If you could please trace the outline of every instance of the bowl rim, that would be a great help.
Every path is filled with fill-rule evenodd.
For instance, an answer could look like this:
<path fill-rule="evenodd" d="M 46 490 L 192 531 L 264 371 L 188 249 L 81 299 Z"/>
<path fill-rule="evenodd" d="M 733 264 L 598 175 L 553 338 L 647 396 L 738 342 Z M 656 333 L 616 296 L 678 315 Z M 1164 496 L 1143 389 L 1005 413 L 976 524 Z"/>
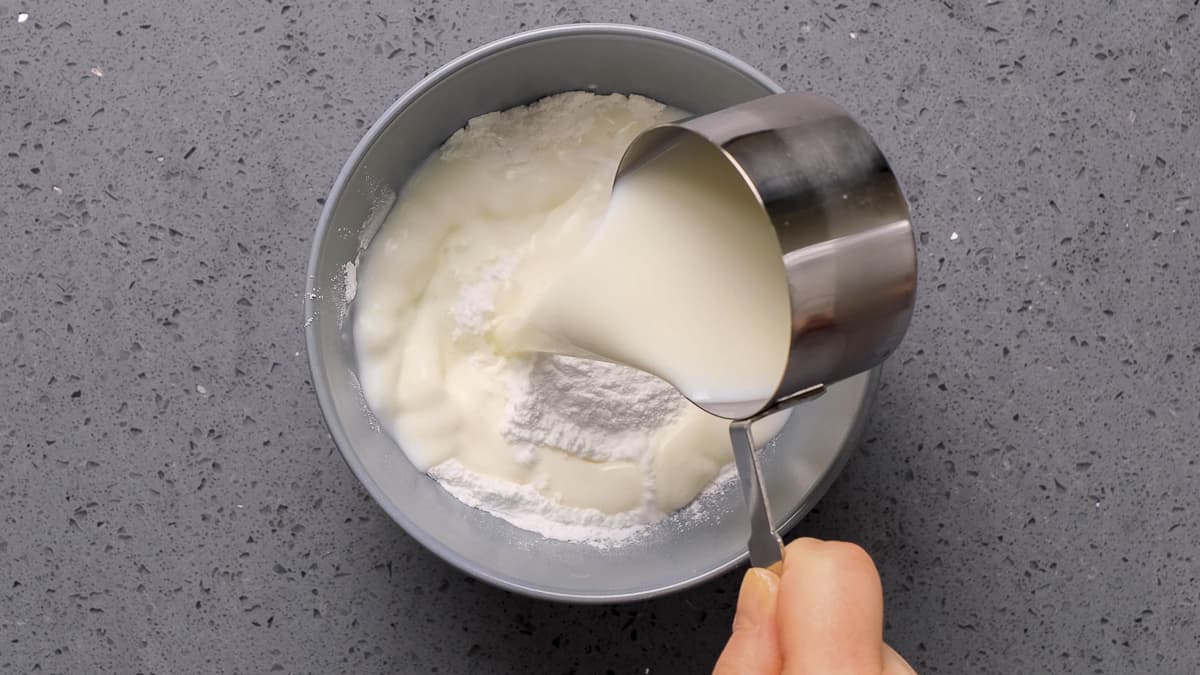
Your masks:
<path fill-rule="evenodd" d="M 776 94 L 785 90 L 752 66 L 722 50 L 695 39 L 660 29 L 617 23 L 577 23 L 538 28 L 510 35 L 485 44 L 455 58 L 428 74 L 399 96 L 371 126 L 358 143 L 340 170 L 328 194 L 315 231 L 308 264 L 304 305 L 306 348 L 312 382 L 326 427 L 346 464 L 379 507 L 410 536 L 438 557 L 460 570 L 495 587 L 538 599 L 586 604 L 629 602 L 663 596 L 706 582 L 748 561 L 748 552 L 744 551 L 704 572 L 673 583 L 631 592 L 585 594 L 561 592 L 533 586 L 500 574 L 444 545 L 408 518 L 406 514 L 392 503 L 369 474 L 343 430 L 324 371 L 326 363 L 318 344 L 316 325 L 318 267 L 324 239 L 331 228 L 332 216 L 355 170 L 392 121 L 428 91 L 459 70 L 514 47 L 549 39 L 577 36 L 613 35 L 646 38 L 681 47 L 718 60 Z M 779 527 L 781 533 L 790 530 L 822 496 L 839 474 L 860 437 L 877 388 L 879 371 L 877 367 L 872 372 L 850 428 L 834 462 Z"/>

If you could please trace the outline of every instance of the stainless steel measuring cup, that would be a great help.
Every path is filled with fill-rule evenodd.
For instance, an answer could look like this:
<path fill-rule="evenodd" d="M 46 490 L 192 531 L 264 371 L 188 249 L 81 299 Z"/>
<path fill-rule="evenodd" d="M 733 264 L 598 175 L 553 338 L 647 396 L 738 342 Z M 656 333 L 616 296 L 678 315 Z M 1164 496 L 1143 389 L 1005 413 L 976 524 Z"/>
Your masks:
<path fill-rule="evenodd" d="M 789 356 L 773 397 L 757 401 L 704 404 L 706 411 L 731 419 L 746 419 L 786 404 L 790 398 L 810 388 L 835 382 L 874 367 L 896 348 L 908 326 L 914 302 L 917 260 L 907 204 L 888 164 L 868 133 L 837 104 L 822 96 L 804 93 L 785 93 L 762 98 L 709 114 L 652 128 L 637 137 L 624 154 L 616 174 L 618 180 L 648 161 L 686 143 L 702 143 L 720 151 L 743 177 L 773 224 L 782 250 L 791 300 L 792 326 Z"/>
<path fill-rule="evenodd" d="M 842 107 L 826 97 L 807 93 L 784 93 L 761 98 L 717 112 L 655 127 L 636 137 L 621 160 L 616 180 L 682 144 L 701 143 L 721 153 L 738 171 L 770 219 L 781 246 L 791 302 L 791 340 L 786 365 L 773 395 L 765 400 L 701 405 L 710 413 L 730 419 L 735 457 L 752 518 L 751 561 L 755 566 L 769 566 L 782 558 L 781 542 L 773 527 L 750 434 L 750 421 L 821 394 L 825 386 L 875 367 L 897 347 L 908 327 L 914 305 L 916 282 L 916 251 L 907 203 L 888 164 L 871 137 Z"/>

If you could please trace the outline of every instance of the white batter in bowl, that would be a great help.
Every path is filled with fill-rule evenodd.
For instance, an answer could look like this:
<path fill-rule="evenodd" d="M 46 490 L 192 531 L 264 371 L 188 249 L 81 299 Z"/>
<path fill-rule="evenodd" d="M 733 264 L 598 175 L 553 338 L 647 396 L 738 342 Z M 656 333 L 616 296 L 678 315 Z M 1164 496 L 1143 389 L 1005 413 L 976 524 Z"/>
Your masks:
<path fill-rule="evenodd" d="M 687 509 L 654 525 L 638 540 L 610 549 L 546 538 L 462 503 L 411 462 L 372 414 L 363 396 L 354 344 L 353 290 L 354 266 L 399 194 L 424 159 L 471 118 L 572 90 L 639 94 L 699 114 L 779 91 L 779 87 L 731 56 L 690 39 L 650 29 L 609 25 L 573 25 L 537 30 L 501 40 L 455 60 L 413 87 L 384 114 L 354 151 L 330 193 L 315 239 L 309 269 L 305 321 L 314 386 L 332 436 L 355 475 L 390 517 L 433 552 L 472 575 L 511 590 L 545 598 L 581 602 L 625 601 L 669 593 L 720 574 L 746 560 L 747 516 L 737 489 L 702 494 L 698 513 Z M 876 383 L 872 372 L 834 385 L 825 396 L 794 411 L 782 434 L 763 452 L 766 486 L 784 529 L 809 510 L 834 478 L 858 439 Z"/>

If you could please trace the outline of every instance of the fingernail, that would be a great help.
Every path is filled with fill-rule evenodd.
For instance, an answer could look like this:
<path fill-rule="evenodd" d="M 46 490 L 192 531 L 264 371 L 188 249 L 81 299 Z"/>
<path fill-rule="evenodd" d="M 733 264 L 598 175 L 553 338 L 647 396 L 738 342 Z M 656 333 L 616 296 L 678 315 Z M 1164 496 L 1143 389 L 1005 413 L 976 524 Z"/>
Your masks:
<path fill-rule="evenodd" d="M 755 628 L 767 622 L 774 613 L 778 582 L 778 577 L 769 571 L 761 568 L 752 568 L 746 573 L 741 586 L 733 626 L 734 630 Z"/>

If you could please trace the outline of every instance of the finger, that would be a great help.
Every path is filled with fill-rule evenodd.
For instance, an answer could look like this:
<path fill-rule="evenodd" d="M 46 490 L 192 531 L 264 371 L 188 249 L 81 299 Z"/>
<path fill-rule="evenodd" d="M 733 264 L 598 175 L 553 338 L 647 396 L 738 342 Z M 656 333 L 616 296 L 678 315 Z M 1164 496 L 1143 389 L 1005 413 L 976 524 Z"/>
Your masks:
<path fill-rule="evenodd" d="M 917 675 L 916 671 L 892 648 L 888 644 L 883 644 L 883 658 L 884 666 L 882 675 Z"/>
<path fill-rule="evenodd" d="M 732 634 L 714 669 L 714 675 L 778 675 L 781 661 L 778 640 L 778 626 L 776 617 L 779 577 L 772 572 L 759 568 L 752 568 L 745 575 L 739 593 Z"/>
<path fill-rule="evenodd" d="M 842 542 L 826 542 L 806 538 L 793 541 L 787 548 L 778 599 L 779 640 L 785 675 L 827 675 L 881 673 L 883 666 L 882 619 L 883 615 L 881 582 L 871 558 L 860 546 Z"/>

